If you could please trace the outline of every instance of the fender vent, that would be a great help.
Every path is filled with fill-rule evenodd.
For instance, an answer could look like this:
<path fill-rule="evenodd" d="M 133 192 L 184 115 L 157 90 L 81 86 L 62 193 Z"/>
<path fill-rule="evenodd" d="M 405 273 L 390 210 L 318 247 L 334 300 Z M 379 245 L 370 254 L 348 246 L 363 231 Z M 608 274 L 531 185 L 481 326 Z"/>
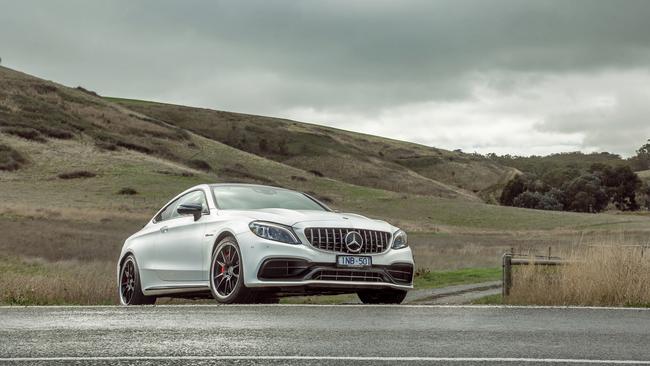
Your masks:
<path fill-rule="evenodd" d="M 412 282 L 413 272 L 413 267 L 409 264 L 394 264 L 387 268 L 387 272 L 393 279 L 396 283 L 409 284 Z"/>
<path fill-rule="evenodd" d="M 262 265 L 258 274 L 258 278 L 263 279 L 294 279 L 301 278 L 309 267 L 309 262 L 303 260 L 287 259 L 267 259 Z"/>

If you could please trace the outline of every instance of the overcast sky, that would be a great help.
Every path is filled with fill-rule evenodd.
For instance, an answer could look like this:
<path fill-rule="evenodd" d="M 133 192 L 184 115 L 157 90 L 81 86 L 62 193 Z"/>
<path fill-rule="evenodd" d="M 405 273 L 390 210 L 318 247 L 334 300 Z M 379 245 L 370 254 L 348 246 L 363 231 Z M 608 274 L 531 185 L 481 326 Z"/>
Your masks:
<path fill-rule="evenodd" d="M 72 86 L 82 85 L 103 95 L 151 100 L 288 118 L 401 139 L 449 149 L 529 155 L 566 151 L 608 151 L 628 156 L 650 137 L 650 0 L 468 1 L 403 1 L 384 0 L 352 1 L 159 1 L 0 1 L 0 54 L 2 65 Z"/>

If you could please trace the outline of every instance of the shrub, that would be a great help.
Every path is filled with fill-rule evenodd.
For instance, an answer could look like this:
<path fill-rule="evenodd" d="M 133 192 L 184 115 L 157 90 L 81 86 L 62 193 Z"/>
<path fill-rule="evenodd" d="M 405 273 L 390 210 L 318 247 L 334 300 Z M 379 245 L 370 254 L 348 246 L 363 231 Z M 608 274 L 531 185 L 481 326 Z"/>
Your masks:
<path fill-rule="evenodd" d="M 40 142 L 46 142 L 46 140 L 41 134 L 38 130 L 32 128 L 15 126 L 13 127 L 7 127 L 2 129 L 2 132 L 23 138 L 29 140 Z"/>
<path fill-rule="evenodd" d="M 66 172 L 58 174 L 58 177 L 62 179 L 70 179 L 85 178 L 89 178 L 94 177 L 97 175 L 95 173 L 88 171 L 82 170 L 78 170 L 76 171 Z"/>
<path fill-rule="evenodd" d="M 153 150 L 145 146 L 126 141 L 117 141 L 115 144 L 118 146 L 122 147 L 139 152 L 147 154 L 152 154 Z"/>
<path fill-rule="evenodd" d="M 513 179 L 508 182 L 504 188 L 500 197 L 500 204 L 507 206 L 513 206 L 516 204 L 514 202 L 516 198 L 527 190 L 530 180 L 527 176 L 523 175 L 516 175 Z"/>
<path fill-rule="evenodd" d="M 580 212 L 599 212 L 606 208 L 609 202 L 609 199 L 599 177 L 592 174 L 585 174 L 577 178 L 566 184 L 563 190 L 565 199 L 564 204 L 566 210 Z"/>
<path fill-rule="evenodd" d="M 559 211 L 563 209 L 563 205 L 561 202 L 561 191 L 554 189 L 545 193 L 527 191 L 517 196 L 513 202 L 513 206 L 525 208 L 544 210 L 552 210 Z"/>
<path fill-rule="evenodd" d="M 266 152 L 268 149 L 268 144 L 267 140 L 263 138 L 264 139 L 259 140 L 258 145 L 260 151 L 262 152 Z"/>
<path fill-rule="evenodd" d="M 129 187 L 123 187 L 125 188 L 121 188 L 118 192 L 118 194 L 123 195 L 135 195 L 139 193 L 134 189 Z"/>
<path fill-rule="evenodd" d="M 618 209 L 625 211 L 627 210 L 632 211 L 638 210 L 639 206 L 636 200 L 636 192 L 642 187 L 642 182 L 639 177 L 635 174 L 629 166 L 614 167 L 599 166 L 592 167 L 594 174 L 599 176 L 604 186 L 609 199 L 613 202 Z"/>
<path fill-rule="evenodd" d="M 194 175 L 193 173 L 184 171 L 182 172 L 176 172 L 165 170 L 156 170 L 155 172 L 160 174 L 167 175 L 177 176 L 186 177 L 193 177 Z"/>
<path fill-rule="evenodd" d="M 203 160 L 197 159 L 192 159 L 187 162 L 187 165 L 192 168 L 199 170 L 206 171 L 210 171 L 212 168 L 209 163 Z"/>
<path fill-rule="evenodd" d="M 49 137 L 60 139 L 72 139 L 75 135 L 70 131 L 58 128 L 48 127 L 43 126 L 38 128 L 40 132 L 44 134 Z"/>
<path fill-rule="evenodd" d="M 92 96 L 99 97 L 99 96 L 96 92 L 86 89 L 81 86 L 77 86 L 76 89 L 82 92 Z"/>
<path fill-rule="evenodd" d="M 7 145 L 0 144 L 0 170 L 9 171 L 14 171 L 18 169 L 25 164 L 26 164 L 27 160 L 21 153 L 11 147 Z"/>
<path fill-rule="evenodd" d="M 55 92 L 58 90 L 56 86 L 45 84 L 37 84 L 33 86 L 34 90 L 39 94 L 46 94 Z"/>
<path fill-rule="evenodd" d="M 317 170 L 310 170 L 308 171 L 318 177 L 324 177 L 324 174 L 321 172 Z"/>
<path fill-rule="evenodd" d="M 105 141 L 100 141 L 102 140 L 94 142 L 96 143 L 94 145 L 103 150 L 112 151 L 114 151 L 118 149 L 117 145 L 111 142 Z"/>

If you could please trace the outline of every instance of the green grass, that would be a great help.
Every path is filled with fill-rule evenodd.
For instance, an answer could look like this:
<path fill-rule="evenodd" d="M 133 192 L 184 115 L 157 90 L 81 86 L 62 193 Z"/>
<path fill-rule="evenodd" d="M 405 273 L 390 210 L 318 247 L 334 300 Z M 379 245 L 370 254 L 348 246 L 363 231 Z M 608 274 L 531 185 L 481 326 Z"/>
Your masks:
<path fill-rule="evenodd" d="M 445 271 L 427 272 L 421 275 L 416 276 L 414 283 L 414 289 L 425 289 L 438 288 L 456 285 L 477 283 L 501 279 L 501 268 L 470 268 L 450 271 Z M 281 303 L 286 304 L 339 304 L 356 300 L 358 298 L 353 294 L 348 294 L 344 295 L 308 296 L 292 297 L 281 299 Z"/>
<path fill-rule="evenodd" d="M 414 281 L 414 287 L 418 289 L 437 288 L 455 285 L 470 284 L 498 280 L 501 278 L 501 268 L 469 268 L 465 269 L 462 269 L 450 271 L 430 271 L 416 277 Z"/>
<path fill-rule="evenodd" d="M 472 304 L 477 305 L 502 305 L 503 303 L 502 297 L 501 294 L 494 294 L 496 295 L 491 295 L 484 297 L 478 299 L 473 301 Z"/>
<path fill-rule="evenodd" d="M 346 294 L 342 295 L 332 295 L 310 296 L 300 296 L 281 298 L 280 301 L 281 304 L 310 304 L 327 305 L 331 305 L 340 304 L 357 300 L 357 296 L 354 294 Z"/>

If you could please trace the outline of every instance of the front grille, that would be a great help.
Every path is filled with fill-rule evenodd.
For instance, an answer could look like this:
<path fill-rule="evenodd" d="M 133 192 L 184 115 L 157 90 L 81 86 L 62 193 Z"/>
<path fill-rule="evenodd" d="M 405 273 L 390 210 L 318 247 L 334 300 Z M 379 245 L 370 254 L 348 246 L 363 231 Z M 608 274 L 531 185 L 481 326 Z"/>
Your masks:
<path fill-rule="evenodd" d="M 387 271 L 394 281 L 398 283 L 409 284 L 412 282 L 413 270 L 413 266 L 409 264 L 394 264 L 387 268 Z"/>
<path fill-rule="evenodd" d="M 390 244 L 391 234 L 388 232 L 360 229 L 338 228 L 306 228 L 304 231 L 307 238 L 311 245 L 319 249 L 336 252 L 356 254 L 374 254 L 384 252 Z M 361 250 L 357 252 L 350 251 L 345 244 L 345 238 L 348 233 L 353 231 L 358 232 L 362 239 L 362 243 Z"/>
<path fill-rule="evenodd" d="M 338 270 L 322 270 L 315 272 L 311 279 L 318 280 L 338 281 L 359 282 L 383 282 L 385 281 L 381 273 L 368 271 L 360 271 Z"/>

